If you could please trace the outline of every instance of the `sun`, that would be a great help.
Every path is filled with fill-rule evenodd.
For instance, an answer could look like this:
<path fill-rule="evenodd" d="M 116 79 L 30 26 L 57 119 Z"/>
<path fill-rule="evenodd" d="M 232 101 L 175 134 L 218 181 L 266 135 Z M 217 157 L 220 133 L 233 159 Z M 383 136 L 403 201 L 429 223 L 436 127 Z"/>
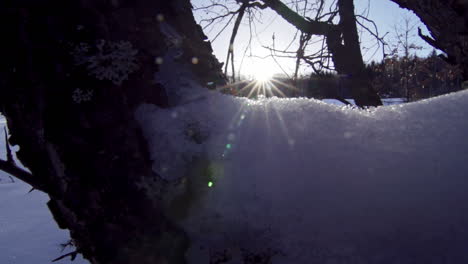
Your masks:
<path fill-rule="evenodd" d="M 272 78 L 272 73 L 267 69 L 263 68 L 259 67 L 261 68 L 255 69 L 254 76 L 255 80 L 259 82 L 267 82 L 271 80 Z"/>

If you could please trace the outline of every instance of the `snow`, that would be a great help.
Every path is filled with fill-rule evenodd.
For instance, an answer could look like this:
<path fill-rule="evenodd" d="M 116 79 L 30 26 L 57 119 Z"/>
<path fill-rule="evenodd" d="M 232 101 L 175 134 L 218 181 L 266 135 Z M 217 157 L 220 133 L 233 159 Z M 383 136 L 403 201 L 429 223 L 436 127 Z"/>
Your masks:
<path fill-rule="evenodd" d="M 387 106 L 388 105 L 394 105 L 401 104 L 406 102 L 406 99 L 404 98 L 381 98 L 383 105 Z M 338 100 L 334 99 L 322 99 L 322 101 L 330 104 L 343 105 L 344 105 L 343 103 Z M 346 100 L 353 105 L 355 105 L 355 103 L 354 99 L 344 99 Z"/>
<path fill-rule="evenodd" d="M 31 188 L 30 186 L 18 180 L 11 182 L 10 177 L 0 170 L 0 263 L 5 264 L 20 264 L 43 263 L 50 263 L 53 259 L 74 250 L 68 247 L 62 252 L 60 244 L 65 243 L 70 239 L 67 231 L 59 229 L 46 205 L 48 198 L 46 194 L 36 191 L 28 193 Z M 5 119 L 0 116 L 0 157 L 5 160 L 5 144 L 3 132 L 3 128 L 5 125 Z M 78 256 L 73 263 L 67 258 L 56 263 L 67 263 L 82 264 L 89 263 Z"/>
<path fill-rule="evenodd" d="M 208 263 L 211 258 L 228 256 L 228 263 L 242 263 L 243 259 L 254 254 L 272 257 L 272 263 L 445 263 L 465 263 L 468 259 L 465 250 L 468 239 L 468 181 L 466 177 L 468 154 L 468 143 L 465 139 L 468 129 L 468 90 L 404 105 L 392 105 L 364 110 L 302 98 L 291 99 L 265 98 L 254 100 L 224 95 L 198 87 L 189 81 L 190 77 L 179 76 L 179 81 L 173 86 L 185 86 L 185 92 L 176 92 L 179 106 L 165 109 L 143 104 L 136 113 L 150 146 L 155 171 L 173 185 L 172 195 L 164 197 L 168 213 L 188 234 L 191 245 L 186 255 L 189 263 Z M 7 175 L 0 173 L 0 263 L 48 263 L 53 259 L 72 250 L 68 248 L 62 253 L 59 245 L 70 239 L 66 231 L 59 230 L 46 206 L 47 196 L 37 191 L 28 194 L 30 187 L 18 181 L 11 183 Z M 5 157 L 4 141 L 0 140 L 0 156 Z M 73 263 L 87 263 L 80 257 Z M 0 130 L 6 122 L 0 118 Z M 68 258 L 59 263 L 69 263 Z"/>
<path fill-rule="evenodd" d="M 187 232 L 192 244 L 186 255 L 190 263 L 207 263 L 215 256 L 229 256 L 229 263 L 238 263 L 249 254 L 261 254 L 272 257 L 272 263 L 467 263 L 468 223 L 468 181 L 465 174 L 468 169 L 468 121 L 468 90 L 404 105 L 392 105 L 364 110 L 325 103 L 317 100 L 301 98 L 294 99 L 262 98 L 255 100 L 234 97 L 203 89 L 190 84 L 192 91 L 179 98 L 179 106 L 164 110 L 153 105 L 141 105 L 136 114 L 149 144 L 155 172 L 176 186 L 177 194 L 166 198 L 169 213 Z"/>

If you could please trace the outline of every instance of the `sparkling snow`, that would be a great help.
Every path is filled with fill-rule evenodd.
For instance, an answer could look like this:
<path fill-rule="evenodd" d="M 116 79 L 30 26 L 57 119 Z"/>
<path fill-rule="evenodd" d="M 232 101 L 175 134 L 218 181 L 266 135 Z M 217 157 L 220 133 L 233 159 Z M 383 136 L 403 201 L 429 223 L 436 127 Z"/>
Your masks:
<path fill-rule="evenodd" d="M 190 263 L 205 263 L 216 254 L 228 254 L 231 259 L 230 263 L 239 263 L 248 254 L 258 252 L 272 256 L 273 263 L 307 264 L 312 263 L 468 263 L 466 248 L 468 244 L 468 121 L 468 91 L 461 92 L 405 105 L 392 105 L 364 110 L 329 104 L 317 100 L 300 98 L 296 99 L 262 98 L 258 100 L 238 98 L 194 88 L 179 101 L 187 101 L 176 108 L 161 109 L 153 105 L 142 105 L 136 112 L 150 146 L 155 172 L 178 187 L 179 196 L 167 198 L 172 211 L 182 210 L 186 213 L 174 212 L 173 218 L 188 232 L 192 244 L 187 254 Z"/>
<path fill-rule="evenodd" d="M 365 110 L 330 104 L 311 99 L 297 99 L 261 98 L 257 100 L 237 98 L 198 88 L 185 79 L 182 84 L 193 88 L 177 94 L 178 107 L 162 109 L 152 105 L 142 105 L 136 112 L 150 146 L 155 172 L 174 185 L 173 195 L 167 197 L 168 212 L 188 233 L 191 243 L 187 256 L 189 263 L 206 263 L 216 255 L 228 255 L 231 263 L 240 263 L 249 254 L 272 255 L 272 264 L 335 263 L 467 263 L 468 257 L 465 253 L 468 242 L 468 142 L 465 137 L 468 133 L 468 91 L 461 92 L 403 105 L 392 105 Z M 46 206 L 47 196 L 37 191 L 27 194 L 29 186 L 18 181 L 11 183 L 8 177 L 0 172 L 0 263 L 47 263 L 61 255 L 59 244 L 68 241 L 68 232 L 58 229 Z M 0 145 L 0 155 L 6 156 L 3 138 Z M 0 130 L 5 122 L 0 120 Z M 77 263 L 86 263 L 80 258 Z"/>

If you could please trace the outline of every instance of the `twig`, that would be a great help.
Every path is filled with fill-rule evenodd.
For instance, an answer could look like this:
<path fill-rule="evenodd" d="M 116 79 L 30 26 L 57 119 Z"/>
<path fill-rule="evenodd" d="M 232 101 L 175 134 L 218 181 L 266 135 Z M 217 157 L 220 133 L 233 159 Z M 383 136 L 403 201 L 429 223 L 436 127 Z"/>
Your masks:
<path fill-rule="evenodd" d="M 57 258 L 53 260 L 52 261 L 52 262 L 56 262 L 60 260 L 70 256 L 71 257 L 71 261 L 74 261 L 78 253 L 78 252 L 76 249 L 75 251 L 68 253 Z"/>
<path fill-rule="evenodd" d="M 15 164 L 11 151 L 8 141 L 8 137 L 6 127 L 4 127 L 5 142 L 7 155 L 7 162 L 8 162 L 14 165 Z"/>
<path fill-rule="evenodd" d="M 47 192 L 47 188 L 36 178 L 30 173 L 20 168 L 15 165 L 8 162 L 0 159 L 0 170 L 1 170 L 25 182 L 33 186 L 35 189 L 40 190 L 44 192 Z"/>
<path fill-rule="evenodd" d="M 13 165 L 15 165 L 15 163 L 13 157 L 11 153 L 11 151 L 8 140 L 7 131 L 5 126 L 4 129 L 5 141 L 7 157 L 7 162 Z M 15 182 L 12 176 L 10 175 L 8 175 L 12 183 L 14 183 Z"/>
<path fill-rule="evenodd" d="M 245 13 L 245 11 L 248 6 L 248 1 L 243 1 L 242 5 L 237 12 L 239 12 L 238 13 L 231 36 L 226 60 L 225 69 L 224 71 L 227 76 L 227 72 L 229 61 L 230 58 L 231 60 L 232 74 L 232 81 L 235 82 L 235 76 L 234 55 L 234 42 L 241 22 Z"/>

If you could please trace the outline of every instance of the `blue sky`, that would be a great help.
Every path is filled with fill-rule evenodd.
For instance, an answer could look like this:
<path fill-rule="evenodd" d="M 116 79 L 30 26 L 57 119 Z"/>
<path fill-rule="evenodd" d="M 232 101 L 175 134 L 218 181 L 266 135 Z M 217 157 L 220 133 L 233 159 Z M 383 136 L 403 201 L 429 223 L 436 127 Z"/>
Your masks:
<path fill-rule="evenodd" d="M 269 56 L 271 52 L 262 46 L 274 47 L 281 50 L 285 49 L 291 42 L 297 30 L 272 11 L 267 9 L 262 11 L 260 21 L 255 23 L 255 27 L 252 27 L 253 36 L 249 47 L 249 28 L 246 18 L 240 28 L 234 45 L 236 72 L 240 69 L 241 74 L 246 75 L 260 75 L 280 73 L 291 75 L 294 71 L 295 60 L 287 58 L 279 58 L 273 59 Z M 368 18 L 374 20 L 378 27 L 379 34 L 384 35 L 387 31 L 386 41 L 391 43 L 394 38 L 395 30 L 395 25 L 402 25 L 402 19 L 405 17 L 410 17 L 414 23 L 420 23 L 418 18 L 411 12 L 400 8 L 394 3 L 388 0 L 370 0 L 370 5 L 368 0 L 355 0 L 355 13 L 362 14 L 369 6 Z M 376 41 L 364 32 L 361 36 L 361 45 L 363 49 L 364 59 L 368 62 L 372 60 L 378 61 L 382 59 L 383 50 L 377 50 L 373 47 Z M 217 38 L 212 44 L 215 54 L 221 62 L 225 61 L 233 22 Z M 422 56 L 433 50 L 417 37 L 417 27 L 415 27 L 411 41 L 425 48 L 417 54 Z M 213 28 L 209 28 L 204 32 L 212 40 L 226 23 L 220 23 Z M 209 2 L 206 0 L 192 0 L 193 5 L 197 7 Z M 195 12 L 196 19 L 200 20 L 204 14 Z M 304 73 L 311 72 L 305 65 L 300 72 Z M 295 45 L 297 41 L 288 49 L 292 51 L 296 50 Z M 425 29 L 422 23 L 420 26 Z M 272 38 L 274 34 L 274 43 Z"/>

